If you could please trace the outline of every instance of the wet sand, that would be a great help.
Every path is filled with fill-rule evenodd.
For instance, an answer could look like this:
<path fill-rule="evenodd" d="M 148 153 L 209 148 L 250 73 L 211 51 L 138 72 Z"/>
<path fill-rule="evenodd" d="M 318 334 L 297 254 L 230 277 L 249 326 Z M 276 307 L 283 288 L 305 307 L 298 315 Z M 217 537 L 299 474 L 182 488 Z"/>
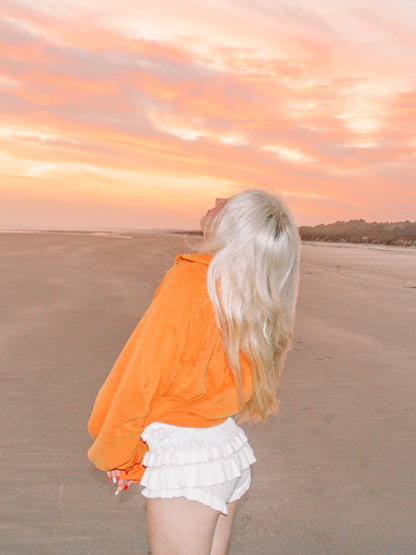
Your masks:
<path fill-rule="evenodd" d="M 281 410 L 265 424 L 244 426 L 259 460 L 253 467 L 253 486 L 240 505 L 230 555 L 415 554 L 416 445 L 415 436 L 416 346 L 415 335 L 416 303 L 416 249 L 335 246 L 316 244 L 303 244 L 301 282 L 295 339 L 280 386 Z M 1 490 L 0 553 L 73 554 L 147 554 L 145 501 L 135 486 L 115 499 L 112 487 L 85 457 L 90 441 L 85 427 L 98 389 L 177 251 L 192 251 L 196 238 L 164 233 L 149 233 L 114 235 L 51 233 L 1 233 L 0 240 L 1 327 L 0 332 L 0 416 L 3 424 L 0 439 L 0 486 Z"/>

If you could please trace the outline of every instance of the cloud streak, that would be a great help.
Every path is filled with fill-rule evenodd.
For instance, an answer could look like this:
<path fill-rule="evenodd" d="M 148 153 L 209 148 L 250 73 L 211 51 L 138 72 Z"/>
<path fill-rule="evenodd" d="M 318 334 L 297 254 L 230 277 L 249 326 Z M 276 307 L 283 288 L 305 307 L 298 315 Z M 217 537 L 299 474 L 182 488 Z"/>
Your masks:
<path fill-rule="evenodd" d="M 3 186 L 16 187 L 11 173 L 36 179 L 60 179 L 66 184 L 85 164 L 91 170 L 78 174 L 87 187 L 92 175 L 113 176 L 113 186 L 105 193 L 117 199 L 121 182 L 136 190 L 134 205 L 138 215 L 142 214 L 141 199 L 149 199 L 144 184 L 163 180 L 166 199 L 180 189 L 178 179 L 185 183 L 182 197 L 189 209 L 198 212 L 213 198 L 253 185 L 285 191 L 300 223 L 315 223 L 345 218 L 416 219 L 415 178 L 415 133 L 416 91 L 414 34 L 409 22 L 408 5 L 400 2 L 382 9 L 371 0 L 364 11 L 358 2 L 331 4 L 304 0 L 294 3 L 264 2 L 259 5 L 244 1 L 208 2 L 182 0 L 175 5 L 159 0 L 146 7 L 140 2 L 89 2 L 88 13 L 82 3 L 62 1 L 58 6 L 43 0 L 36 4 L 6 0 L 0 25 L 0 150 L 0 169 L 5 177 Z M 167 218 L 181 227 L 182 220 L 196 226 L 198 214 L 185 216 L 177 206 Z M 116 227 L 123 219 L 122 205 L 110 219 Z M 164 212 L 155 217 L 154 226 L 163 226 Z M 74 193 L 73 206 L 84 201 Z M 107 210 L 102 212 L 103 223 L 109 218 Z M 65 224 L 70 226 L 70 216 L 65 212 Z M 101 221 L 98 207 L 95 221 Z"/>

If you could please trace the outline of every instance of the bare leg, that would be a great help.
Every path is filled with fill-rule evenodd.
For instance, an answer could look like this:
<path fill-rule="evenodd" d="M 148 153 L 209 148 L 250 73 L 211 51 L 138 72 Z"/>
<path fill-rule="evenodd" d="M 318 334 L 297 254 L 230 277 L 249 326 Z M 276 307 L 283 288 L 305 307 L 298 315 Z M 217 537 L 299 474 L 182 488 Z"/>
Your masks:
<path fill-rule="evenodd" d="M 150 547 L 152 555 L 210 555 L 215 530 L 219 512 L 196 501 L 191 501 L 180 497 L 172 499 L 155 498 L 147 500 L 147 512 Z"/>
<path fill-rule="evenodd" d="M 236 508 L 237 508 L 238 500 L 227 504 L 228 511 L 228 515 L 221 514 L 218 518 L 217 523 L 215 529 L 214 537 L 211 550 L 210 555 L 226 555 L 231 535 L 233 521 Z"/>

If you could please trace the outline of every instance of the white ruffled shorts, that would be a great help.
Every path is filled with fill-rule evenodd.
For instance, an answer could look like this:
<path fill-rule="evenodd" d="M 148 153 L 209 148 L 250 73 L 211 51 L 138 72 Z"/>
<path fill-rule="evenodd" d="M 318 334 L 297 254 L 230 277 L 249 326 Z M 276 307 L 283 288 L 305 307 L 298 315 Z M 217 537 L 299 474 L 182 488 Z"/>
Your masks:
<path fill-rule="evenodd" d="M 205 428 L 182 427 L 156 422 L 149 424 L 140 436 L 147 444 L 149 451 L 144 455 L 143 464 L 146 468 L 140 483 L 144 488 L 141 493 L 148 498 L 169 498 L 182 497 L 200 502 L 224 514 L 228 514 L 227 504 L 240 498 L 249 488 L 251 480 L 250 466 L 256 459 L 243 430 L 236 424 L 232 418 L 228 418 L 224 423 L 213 427 Z"/>

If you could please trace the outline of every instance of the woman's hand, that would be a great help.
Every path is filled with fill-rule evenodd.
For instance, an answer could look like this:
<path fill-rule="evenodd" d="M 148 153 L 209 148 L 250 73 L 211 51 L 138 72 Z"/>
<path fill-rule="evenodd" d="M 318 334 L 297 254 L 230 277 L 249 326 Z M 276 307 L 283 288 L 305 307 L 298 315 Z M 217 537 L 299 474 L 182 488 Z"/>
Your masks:
<path fill-rule="evenodd" d="M 106 472 L 108 481 L 111 482 L 111 481 L 115 484 L 117 484 L 117 488 L 114 495 L 118 495 L 121 491 L 125 490 L 129 489 L 127 488 L 135 481 L 121 479 L 119 478 L 120 474 L 120 470 L 118 469 L 114 469 Z"/>

